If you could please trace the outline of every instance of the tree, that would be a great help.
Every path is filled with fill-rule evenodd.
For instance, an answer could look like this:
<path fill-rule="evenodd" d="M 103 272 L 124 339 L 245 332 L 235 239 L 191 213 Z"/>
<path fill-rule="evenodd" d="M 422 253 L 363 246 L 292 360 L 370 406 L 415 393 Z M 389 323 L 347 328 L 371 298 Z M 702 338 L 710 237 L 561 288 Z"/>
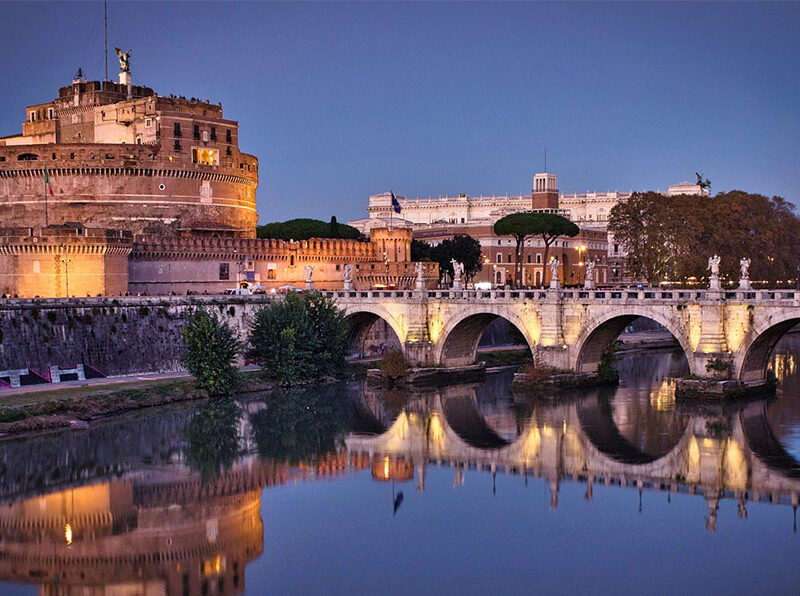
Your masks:
<path fill-rule="evenodd" d="M 354 227 L 344 224 L 339 224 L 334 215 L 329 223 L 320 220 L 305 218 L 294 219 L 283 222 L 274 222 L 257 227 L 257 238 L 272 238 L 286 240 L 307 240 L 313 238 L 334 238 L 364 240 L 363 235 Z"/>
<path fill-rule="evenodd" d="M 482 254 L 480 242 L 468 235 L 457 234 L 452 238 L 446 239 L 436 245 L 431 247 L 429 252 L 430 260 L 438 263 L 440 276 L 445 275 L 453 276 L 452 260 L 463 263 L 465 277 L 469 280 L 475 276 L 482 268 Z"/>
<path fill-rule="evenodd" d="M 212 395 L 228 394 L 234 390 L 238 381 L 238 371 L 235 365 L 237 357 L 241 350 L 241 344 L 234 329 L 225 322 L 219 320 L 215 314 L 198 308 L 190 317 L 182 329 L 184 348 L 180 361 L 195 378 L 199 387 L 206 390 Z"/>
<path fill-rule="evenodd" d="M 249 341 L 253 353 L 267 374 L 285 383 L 317 378 L 322 376 L 335 374 L 343 364 L 347 345 L 347 324 L 342 313 L 332 300 L 317 292 L 298 294 L 291 292 L 284 300 L 274 302 L 262 308 L 255 313 Z"/>
<path fill-rule="evenodd" d="M 412 238 L 410 250 L 410 255 L 411 261 L 430 261 L 430 252 L 432 247 L 429 243 Z"/>
<path fill-rule="evenodd" d="M 677 220 L 675 205 L 681 202 L 678 198 L 668 198 L 658 193 L 647 192 L 645 193 L 633 193 L 629 198 L 613 207 L 610 213 L 608 231 L 626 248 L 628 259 L 627 264 L 629 272 L 635 277 L 640 277 L 651 283 L 670 278 L 676 274 L 682 257 L 690 247 L 696 228 L 685 217 Z M 686 217 L 696 217 L 700 214 L 687 211 Z"/>
<path fill-rule="evenodd" d="M 800 259 L 800 220 L 793 212 L 794 206 L 780 197 L 769 198 L 740 191 L 730 191 L 713 197 L 686 195 L 667 197 L 657 193 L 635 193 L 612 209 L 610 215 L 609 230 L 625 249 L 628 255 L 628 270 L 632 275 L 645 278 L 648 282 L 699 280 L 707 276 L 707 259 L 716 253 L 722 257 L 720 272 L 722 279 L 735 282 L 739 276 L 739 260 L 744 257 L 751 258 L 750 279 L 772 283 L 795 278 Z"/>
<path fill-rule="evenodd" d="M 517 286 L 522 285 L 522 270 L 524 243 L 526 239 L 535 236 L 541 236 L 545 246 L 544 250 L 542 284 L 546 285 L 546 278 L 549 247 L 558 237 L 565 236 L 575 237 L 581 230 L 576 224 L 561 216 L 552 213 L 532 212 L 511 213 L 497 221 L 494 225 L 494 233 L 499 236 L 512 236 L 516 241 L 514 278 Z"/>

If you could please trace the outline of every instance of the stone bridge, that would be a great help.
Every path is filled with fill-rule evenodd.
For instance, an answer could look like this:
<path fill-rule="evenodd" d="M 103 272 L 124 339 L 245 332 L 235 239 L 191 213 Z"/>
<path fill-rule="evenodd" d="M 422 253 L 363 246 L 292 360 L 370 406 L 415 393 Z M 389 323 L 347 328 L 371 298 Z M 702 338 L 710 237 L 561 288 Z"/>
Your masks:
<path fill-rule="evenodd" d="M 392 462 L 395 466 L 386 466 L 387 475 L 400 461 L 416 467 L 418 487 L 424 490 L 425 468 L 430 465 L 454 467 L 456 485 L 470 469 L 543 478 L 551 485 L 551 505 L 557 507 L 559 484 L 563 479 L 586 483 L 586 498 L 591 498 L 594 484 L 618 486 L 702 495 L 709 503 L 709 524 L 715 524 L 720 499 L 737 499 L 741 514 L 746 515 L 746 502 L 760 501 L 797 507 L 800 502 L 800 464 L 781 445 L 768 424 L 765 401 L 735 408 L 685 412 L 670 446 L 645 451 L 620 433 L 599 389 L 587 398 L 567 403 L 536 402 L 527 423 L 504 420 L 494 412 L 484 416 L 478 404 L 477 385 L 458 385 L 426 393 L 409 402 L 394 419 L 381 414 L 380 399 L 364 403 L 364 432 L 348 435 L 346 443 L 349 458 Z"/>
<path fill-rule="evenodd" d="M 733 377 L 749 385 L 765 383 L 769 354 L 783 333 L 800 322 L 800 292 L 786 290 L 740 291 L 631 289 L 575 290 L 566 289 L 534 290 L 340 291 L 326 292 L 343 309 L 351 324 L 351 343 L 356 348 L 377 320 L 382 319 L 394 331 L 407 357 L 414 365 L 454 367 L 474 363 L 480 337 L 493 319 L 502 318 L 514 325 L 543 364 L 579 372 L 594 372 L 604 352 L 630 322 L 641 316 L 661 324 L 674 336 L 686 355 L 691 373 L 700 377 L 707 377 L 706 363 L 716 357 L 733 363 Z"/>

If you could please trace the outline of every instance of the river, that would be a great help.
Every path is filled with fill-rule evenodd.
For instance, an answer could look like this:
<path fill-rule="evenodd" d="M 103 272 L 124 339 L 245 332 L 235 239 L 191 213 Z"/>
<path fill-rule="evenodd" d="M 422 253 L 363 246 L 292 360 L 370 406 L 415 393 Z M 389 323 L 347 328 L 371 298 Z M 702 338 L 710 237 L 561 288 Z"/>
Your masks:
<path fill-rule="evenodd" d="M 90 429 L 0 441 L 0 594 L 122 595 L 307 594 L 752 593 L 797 594 L 800 589 L 796 516 L 800 487 L 800 335 L 782 339 L 770 362 L 781 386 L 773 400 L 719 405 L 676 402 L 672 377 L 688 372 L 683 355 L 668 350 L 626 354 L 619 362 L 620 387 L 553 396 L 513 393 L 509 371 L 488 375 L 484 383 L 413 392 L 367 390 L 357 383 L 268 396 L 251 395 L 235 401 L 154 409 L 94 424 Z"/>

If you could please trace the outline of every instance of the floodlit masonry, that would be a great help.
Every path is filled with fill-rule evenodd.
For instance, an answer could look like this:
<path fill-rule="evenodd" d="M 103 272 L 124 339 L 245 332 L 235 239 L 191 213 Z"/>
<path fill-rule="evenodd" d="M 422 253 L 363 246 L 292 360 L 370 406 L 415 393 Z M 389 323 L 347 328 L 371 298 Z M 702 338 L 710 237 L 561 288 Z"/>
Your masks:
<path fill-rule="evenodd" d="M 238 145 L 238 122 L 224 118 L 221 105 L 198 99 L 159 95 L 150 88 L 130 84 L 130 73 L 120 72 L 120 81 L 86 81 L 80 71 L 70 85 L 60 88 L 56 100 L 27 107 L 21 135 L 0 138 L 0 219 L 5 227 L 40 226 L 78 222 L 88 227 L 126 230 L 135 233 L 218 235 L 249 237 L 255 236 L 258 162 L 254 156 L 240 152 Z"/>
<path fill-rule="evenodd" d="M 409 361 L 420 366 L 458 367 L 474 363 L 480 338 L 490 323 L 499 317 L 505 319 L 519 330 L 541 364 L 579 373 L 591 373 L 596 371 L 606 350 L 629 323 L 639 317 L 648 318 L 660 324 L 673 335 L 686 355 L 691 374 L 708 379 L 714 375 L 706 367 L 712 360 L 730 364 L 732 378 L 749 387 L 767 384 L 767 363 L 772 349 L 783 334 L 800 322 L 800 292 L 781 290 L 744 291 L 635 289 L 619 290 L 575 290 L 551 289 L 546 291 L 518 290 L 477 291 L 463 290 L 356 292 L 338 291 L 329 293 L 356 327 L 366 331 L 378 319 L 384 320 L 396 335 Z M 363 335 L 355 328 L 350 336 L 357 338 Z"/>

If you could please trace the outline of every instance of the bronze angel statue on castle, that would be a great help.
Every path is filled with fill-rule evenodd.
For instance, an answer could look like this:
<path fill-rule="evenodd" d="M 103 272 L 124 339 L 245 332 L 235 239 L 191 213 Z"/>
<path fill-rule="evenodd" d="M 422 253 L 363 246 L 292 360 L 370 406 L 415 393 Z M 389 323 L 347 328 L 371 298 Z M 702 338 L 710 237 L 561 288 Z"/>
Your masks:
<path fill-rule="evenodd" d="M 120 67 L 120 72 L 130 72 L 130 58 L 131 50 L 123 51 L 119 48 L 115 48 L 117 54 L 119 59 Z"/>

